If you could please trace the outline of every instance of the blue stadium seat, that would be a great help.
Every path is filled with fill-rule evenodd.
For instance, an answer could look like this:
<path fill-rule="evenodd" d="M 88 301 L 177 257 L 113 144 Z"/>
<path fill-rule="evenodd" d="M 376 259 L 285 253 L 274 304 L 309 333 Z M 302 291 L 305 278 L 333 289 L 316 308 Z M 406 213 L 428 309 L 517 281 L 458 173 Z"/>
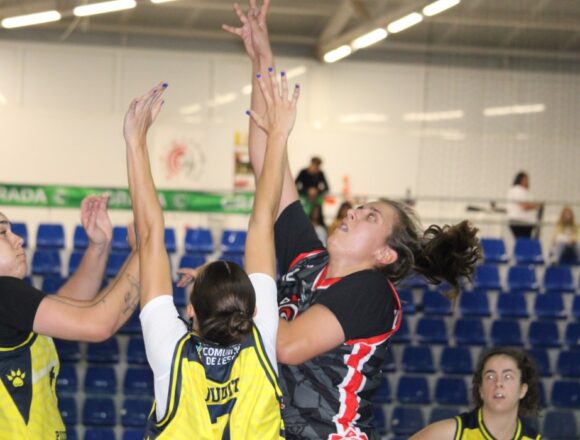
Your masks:
<path fill-rule="evenodd" d="M 236 264 L 242 268 L 244 268 L 244 266 L 243 255 L 239 254 L 227 253 L 223 253 L 225 254 L 221 254 L 218 258 L 219 260 L 232 262 Z"/>
<path fill-rule="evenodd" d="M 22 238 L 23 242 L 23 247 L 26 248 L 28 247 L 28 229 L 26 223 L 18 222 L 14 222 L 10 224 L 11 228 L 11 231 L 15 234 Z"/>
<path fill-rule="evenodd" d="M 507 263 L 509 259 L 503 239 L 499 238 L 481 238 L 480 242 L 483 250 L 484 261 L 487 265 L 487 263 Z"/>
<path fill-rule="evenodd" d="M 119 331 L 122 334 L 142 334 L 139 315 L 139 311 L 135 311 L 131 316 L 125 324 L 121 328 Z"/>
<path fill-rule="evenodd" d="M 79 438 L 77 430 L 74 427 L 70 426 L 66 426 L 66 432 L 67 436 L 66 439 L 69 440 L 78 440 Z"/>
<path fill-rule="evenodd" d="M 400 300 L 402 309 L 403 311 L 403 315 L 412 315 L 416 313 L 416 308 L 414 302 L 413 294 L 412 290 L 403 288 L 401 289 L 397 289 L 397 293 Z"/>
<path fill-rule="evenodd" d="M 579 438 L 580 432 L 578 432 L 576 418 L 573 412 L 569 411 L 550 410 L 546 412 L 544 422 L 542 433 L 544 437 L 548 439 L 565 440 L 574 440 Z"/>
<path fill-rule="evenodd" d="M 97 363 L 119 363 L 119 345 L 118 341 L 116 337 L 113 337 L 101 343 L 94 343 L 88 344 L 86 358 L 88 362 Z"/>
<path fill-rule="evenodd" d="M 404 349 L 402 359 L 402 364 L 403 370 L 407 373 L 431 373 L 435 372 L 435 366 L 430 346 L 406 346 Z"/>
<path fill-rule="evenodd" d="M 467 389 L 464 378 L 440 377 L 437 381 L 435 391 L 435 400 L 438 404 L 449 405 L 468 405 Z"/>
<path fill-rule="evenodd" d="M 144 343 L 143 338 L 139 336 L 134 336 L 129 339 L 127 347 L 127 354 L 126 358 L 128 364 L 133 365 L 146 365 L 147 361 Z"/>
<path fill-rule="evenodd" d="M 379 385 L 375 393 L 372 398 L 372 402 L 376 404 L 383 404 L 390 403 L 392 399 L 391 394 L 391 390 L 388 378 L 384 374 L 381 378 Z"/>
<path fill-rule="evenodd" d="M 444 297 L 442 294 L 425 289 L 423 293 L 422 300 L 423 298 L 422 305 L 423 312 L 427 315 L 449 315 L 452 311 L 451 307 L 451 303 L 448 298 Z"/>
<path fill-rule="evenodd" d="M 474 289 L 491 290 L 502 290 L 499 269 L 496 265 L 487 264 L 479 266 L 476 266 L 476 270 L 474 278 Z"/>
<path fill-rule="evenodd" d="M 493 321 L 490 333 L 490 338 L 494 346 L 522 346 L 523 344 L 521 329 L 519 322 L 515 320 L 507 320 L 502 319 Z"/>
<path fill-rule="evenodd" d="M 206 258 L 202 255 L 192 255 L 184 254 L 180 259 L 179 268 L 196 268 L 205 264 Z"/>
<path fill-rule="evenodd" d="M 397 366 L 395 362 L 392 346 L 391 348 L 390 346 L 386 353 L 385 359 L 382 365 L 381 366 L 381 371 L 384 372 L 394 372 L 397 370 Z"/>
<path fill-rule="evenodd" d="M 514 259 L 518 265 L 535 264 L 544 265 L 544 259 L 542 253 L 542 249 L 540 241 L 536 239 L 526 238 L 517 238 L 514 247 Z"/>
<path fill-rule="evenodd" d="M 551 294 L 543 294 L 536 296 L 534 304 L 534 313 L 538 318 L 551 319 L 562 319 L 566 318 L 563 299 L 560 293 L 553 293 Z"/>
<path fill-rule="evenodd" d="M 384 412 L 381 406 L 373 405 L 373 425 L 381 436 L 385 435 L 387 432 L 387 428 L 386 417 Z"/>
<path fill-rule="evenodd" d="M 428 384 L 425 377 L 411 376 L 400 376 L 397 388 L 397 399 L 400 403 L 409 404 L 415 404 L 419 405 L 431 403 Z"/>
<path fill-rule="evenodd" d="M 83 250 L 87 248 L 89 243 L 89 239 L 83 226 L 81 225 L 76 225 L 73 235 L 73 250 Z"/>
<path fill-rule="evenodd" d="M 186 231 L 184 248 L 185 246 L 185 252 L 189 254 L 211 254 L 214 250 L 214 245 L 212 236 L 210 230 L 205 228 L 196 228 L 194 229 L 189 229 Z"/>
<path fill-rule="evenodd" d="M 68 341 L 57 339 L 53 339 L 61 362 L 77 362 L 81 359 L 80 346 L 77 341 Z"/>
<path fill-rule="evenodd" d="M 65 247 L 65 243 L 64 228 L 62 224 L 56 224 L 42 223 L 38 225 L 36 237 L 36 248 L 44 248 L 61 249 Z"/>
<path fill-rule="evenodd" d="M 51 276 L 47 276 L 43 278 L 42 285 L 42 291 L 49 294 L 53 294 L 57 292 L 67 280 L 67 278 L 62 277 L 59 275 L 55 275 Z"/>
<path fill-rule="evenodd" d="M 247 235 L 246 231 L 242 230 L 227 230 L 227 229 L 223 231 L 221 238 L 221 249 L 222 253 L 233 254 L 244 254 L 246 235 Z"/>
<path fill-rule="evenodd" d="M 531 347 L 558 347 L 561 345 L 559 331 L 556 323 L 552 321 L 531 321 L 528 331 L 528 341 Z"/>
<path fill-rule="evenodd" d="M 116 440 L 115 430 L 107 428 L 93 428 L 91 427 L 86 429 L 84 437 L 84 440 Z"/>
<path fill-rule="evenodd" d="M 407 373 L 435 373 L 435 365 L 433 361 L 433 355 L 431 352 L 431 346 L 423 345 L 418 347 L 406 346 L 403 350 L 403 359 L 401 363 L 406 374 Z"/>
<path fill-rule="evenodd" d="M 482 321 L 476 318 L 461 318 L 456 320 L 454 330 L 454 337 L 456 344 L 460 346 L 469 345 L 485 345 L 487 341 Z"/>
<path fill-rule="evenodd" d="M 453 418 L 462 412 L 460 408 L 452 407 L 432 407 L 429 419 L 429 424 L 431 424 L 441 420 Z"/>
<path fill-rule="evenodd" d="M 124 400 L 123 403 L 121 413 L 121 424 L 125 427 L 143 427 L 146 425 L 147 419 L 152 407 L 152 403 L 150 400 L 136 399 L 129 398 Z"/>
<path fill-rule="evenodd" d="M 129 367 L 126 371 L 123 384 L 123 390 L 126 395 L 139 395 L 152 396 L 154 392 L 153 383 L 153 372 L 148 368 L 139 368 Z"/>
<path fill-rule="evenodd" d="M 566 327 L 564 340 L 566 345 L 570 348 L 576 348 L 574 349 L 580 348 L 580 322 L 569 322 Z"/>
<path fill-rule="evenodd" d="M 112 395 L 115 394 L 117 387 L 116 373 L 113 367 L 101 367 L 89 366 L 86 372 L 84 384 L 84 389 L 87 394 L 108 394 Z"/>
<path fill-rule="evenodd" d="M 61 272 L 61 260 L 59 251 L 51 249 L 37 249 L 33 255 L 31 268 L 33 275 L 52 276 L 60 276 Z"/>
<path fill-rule="evenodd" d="M 403 316 L 399 330 L 391 337 L 391 341 L 396 344 L 399 343 L 405 344 L 410 343 L 412 339 L 411 334 L 409 323 L 407 319 Z"/>
<path fill-rule="evenodd" d="M 545 381 L 540 380 L 538 383 L 539 398 L 540 408 L 546 408 L 547 406 L 547 401 L 545 389 L 546 389 L 544 382 Z"/>
<path fill-rule="evenodd" d="M 85 399 L 83 410 L 83 424 L 90 426 L 111 426 L 115 425 L 116 418 L 115 402 L 110 398 L 92 398 L 90 397 Z"/>
<path fill-rule="evenodd" d="M 563 377 L 580 378 L 580 351 L 576 350 L 564 350 L 559 353 L 558 357 L 556 371 Z"/>
<path fill-rule="evenodd" d="M 443 318 L 438 317 L 432 318 L 425 317 L 427 318 L 422 318 L 418 321 L 416 331 L 416 337 L 418 342 L 428 344 L 447 344 L 448 338 L 447 330 Z"/>
<path fill-rule="evenodd" d="M 126 253 L 130 252 L 130 247 L 127 240 L 127 226 L 113 226 L 113 235 L 111 245 L 113 252 Z"/>
<path fill-rule="evenodd" d="M 518 291 L 514 292 L 508 293 L 498 295 L 496 307 L 499 318 L 528 318 L 529 316 L 527 303 L 525 295 Z"/>
<path fill-rule="evenodd" d="M 551 398 L 552 403 L 555 407 L 562 408 L 580 409 L 580 381 L 576 380 L 563 380 L 559 381 L 555 381 L 553 384 Z"/>
<path fill-rule="evenodd" d="M 543 281 L 544 289 L 550 292 L 552 291 L 566 293 L 575 293 L 575 288 L 572 273 L 570 267 L 560 266 L 550 266 L 545 269 Z"/>
<path fill-rule="evenodd" d="M 547 350 L 543 348 L 532 348 L 527 351 L 530 356 L 534 361 L 541 376 L 546 377 L 552 376 L 552 369 L 551 369 L 549 356 Z"/>
<path fill-rule="evenodd" d="M 70 276 L 76 272 L 84 255 L 84 250 L 75 250 L 70 254 L 68 262 L 68 275 Z"/>
<path fill-rule="evenodd" d="M 517 291 L 537 291 L 539 287 L 536 277 L 535 270 L 533 267 L 527 266 L 511 266 L 508 270 L 508 286 L 510 290 Z"/>
<path fill-rule="evenodd" d="M 145 436 L 145 431 L 142 429 L 124 429 L 123 433 L 122 440 L 142 440 Z"/>
<path fill-rule="evenodd" d="M 174 228 L 168 227 L 166 227 L 164 233 L 164 242 L 166 250 L 168 253 L 172 253 L 176 252 L 177 248 L 176 241 L 176 236 Z"/>
<path fill-rule="evenodd" d="M 444 347 L 441 354 L 440 367 L 445 374 L 473 374 L 473 364 L 470 350 L 466 347 Z"/>
<path fill-rule="evenodd" d="M 58 407 L 64 423 L 68 426 L 73 426 L 77 424 L 78 420 L 78 416 L 76 403 L 76 399 L 73 397 L 58 397 Z"/>
<path fill-rule="evenodd" d="M 105 272 L 107 277 L 111 278 L 115 277 L 123 265 L 125 261 L 129 255 L 129 253 L 123 252 L 111 252 L 107 263 L 106 272 Z"/>
<path fill-rule="evenodd" d="M 472 292 L 465 292 L 460 296 L 459 303 L 459 308 L 462 316 L 469 317 L 487 317 L 491 315 L 489 301 L 487 292 L 484 290 L 475 290 Z"/>
<path fill-rule="evenodd" d="M 26 276 L 23 278 L 23 282 L 28 285 L 31 286 L 33 285 L 33 282 L 31 276 Z"/>
<path fill-rule="evenodd" d="M 575 295 L 573 299 L 572 308 L 572 315 L 576 320 L 580 320 L 580 295 Z"/>
<path fill-rule="evenodd" d="M 174 282 L 172 287 L 173 293 L 173 301 L 176 307 L 179 308 L 184 307 L 189 303 L 189 299 L 187 296 L 187 289 L 184 287 L 179 287 L 178 288 L 177 283 Z"/>
<path fill-rule="evenodd" d="M 396 406 L 393 410 L 391 418 L 391 431 L 397 435 L 409 436 L 421 430 L 424 426 L 424 421 L 422 412 L 420 408 Z"/>
<path fill-rule="evenodd" d="M 58 394 L 75 394 L 78 389 L 78 379 L 77 372 L 75 366 L 68 364 L 61 364 L 59 373 L 56 385 Z"/>
<path fill-rule="evenodd" d="M 401 283 L 401 286 L 406 289 L 419 289 L 419 288 L 423 289 L 428 287 L 429 285 L 428 281 L 420 274 L 415 273 L 404 279 Z"/>

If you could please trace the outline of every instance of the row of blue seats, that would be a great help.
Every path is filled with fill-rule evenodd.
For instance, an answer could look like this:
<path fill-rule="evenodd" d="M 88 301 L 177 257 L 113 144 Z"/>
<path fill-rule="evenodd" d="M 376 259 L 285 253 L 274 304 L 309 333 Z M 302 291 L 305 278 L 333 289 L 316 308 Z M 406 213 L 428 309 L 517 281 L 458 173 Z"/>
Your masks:
<path fill-rule="evenodd" d="M 492 321 L 489 337 L 486 333 L 482 319 L 476 318 L 460 318 L 453 321 L 452 337 L 450 339 L 446 323 L 442 317 L 421 317 L 417 322 L 414 331 L 410 328 L 409 321 L 404 317 L 399 331 L 394 334 L 391 340 L 395 343 L 409 344 L 414 341 L 421 344 L 437 344 L 448 345 L 453 341 L 458 346 L 522 346 L 527 345 L 531 347 L 561 347 L 563 343 L 572 348 L 580 348 L 580 326 L 578 322 L 571 322 L 567 323 L 564 340 L 562 341 L 557 322 L 546 320 L 535 320 L 530 322 L 525 341 L 522 335 L 522 329 L 519 321 L 514 319 L 500 319 Z"/>
<path fill-rule="evenodd" d="M 117 414 L 120 414 L 120 424 L 124 427 L 132 427 L 141 429 L 141 436 L 146 423 L 147 418 L 152 406 L 152 400 L 148 399 L 125 398 L 122 403 L 121 411 L 117 412 L 115 402 L 112 398 L 106 397 L 85 397 L 82 407 L 82 419 L 79 420 L 77 408 L 77 399 L 72 396 L 59 396 L 59 409 L 64 422 L 68 426 L 74 426 L 81 422 L 86 426 L 115 426 L 117 423 Z"/>
<path fill-rule="evenodd" d="M 580 286 L 580 280 L 577 284 L 574 281 L 572 270 L 569 266 L 552 266 L 546 267 L 542 279 L 538 280 L 535 267 L 528 265 L 525 266 L 519 265 L 510 266 L 507 271 L 507 278 L 506 283 L 502 282 L 498 266 L 489 264 L 484 264 L 476 267 L 472 285 L 466 285 L 465 288 L 479 290 L 503 291 L 505 286 L 512 291 L 528 291 L 532 292 L 542 290 L 549 292 L 574 293 Z M 403 282 L 403 288 L 428 288 L 428 283 L 422 276 L 412 276 Z M 448 286 L 444 285 L 437 288 L 443 292 Z"/>
<path fill-rule="evenodd" d="M 215 250 L 212 234 L 208 228 L 191 228 L 186 231 L 184 246 L 186 253 L 203 254 L 212 254 Z M 64 249 L 65 245 L 65 231 L 62 224 L 42 223 L 38 225 L 36 236 L 36 248 Z M 246 236 L 246 230 L 223 230 L 220 248 L 222 252 L 231 253 L 243 253 Z M 129 251 L 127 240 L 127 226 L 115 226 L 113 230 L 112 249 L 121 252 Z M 84 229 L 81 225 L 76 225 L 73 236 L 73 249 L 82 250 L 88 246 L 88 238 Z M 169 253 L 177 250 L 175 229 L 171 228 L 165 228 L 165 245 Z M 12 231 L 24 239 L 24 247 L 28 247 L 28 229 L 26 223 L 12 223 Z"/>
<path fill-rule="evenodd" d="M 88 427 L 84 430 L 84 434 L 81 438 L 75 426 L 67 426 L 67 440 L 78 440 L 82 438 L 84 440 L 115 440 L 119 439 L 126 440 L 143 440 L 144 436 L 144 430 L 135 428 L 124 428 L 120 437 L 117 436 L 114 429 L 110 428 L 94 427 Z"/>
<path fill-rule="evenodd" d="M 60 251 L 51 249 L 35 249 L 32 259 L 31 268 L 32 275 L 51 277 L 59 277 L 62 273 L 62 265 Z M 107 264 L 105 275 L 110 278 L 115 277 L 128 256 L 128 252 L 111 252 Z M 179 264 L 179 268 L 186 267 L 197 267 L 203 265 L 206 261 L 206 256 L 202 255 L 185 254 L 180 257 Z M 73 274 L 78 268 L 78 267 L 85 252 L 81 250 L 75 250 L 69 256 L 67 272 L 69 276 Z M 233 261 L 243 266 L 243 258 L 242 254 L 232 253 L 223 253 L 217 259 Z"/>
<path fill-rule="evenodd" d="M 536 239 L 524 238 L 519 238 L 515 240 L 512 256 L 514 262 L 519 265 L 530 264 L 544 264 L 544 260 L 542 247 L 540 241 Z M 493 238 L 485 237 L 480 239 L 485 263 L 503 264 L 508 263 L 510 259 L 507 253 L 504 240 L 500 238 Z M 577 260 L 572 261 L 560 261 L 559 264 L 578 264 Z"/>
<path fill-rule="evenodd" d="M 403 406 L 395 406 L 390 415 L 390 424 L 388 424 L 386 413 L 381 406 L 376 406 L 373 411 L 374 423 L 381 435 L 388 433 L 393 433 L 396 437 L 388 437 L 392 440 L 405 440 L 411 435 L 417 432 L 426 426 L 422 408 Z M 580 437 L 574 412 L 563 410 L 550 410 L 545 413 L 536 423 L 540 422 L 539 427 L 542 437 L 548 440 L 576 440 Z M 430 412 L 428 424 L 447 418 L 451 418 L 465 410 L 462 408 L 449 408 L 433 407 Z"/>
<path fill-rule="evenodd" d="M 501 318 L 527 318 L 531 316 L 544 319 L 565 319 L 571 316 L 580 319 L 580 295 L 576 295 L 571 301 L 571 309 L 567 305 L 566 298 L 557 293 L 535 295 L 531 298 L 519 293 L 502 293 L 495 296 L 495 301 L 490 301 L 490 295 L 487 291 L 477 290 L 470 292 L 463 292 L 456 308 L 445 296 L 426 289 L 422 294 L 422 301 L 415 301 L 416 296 L 409 290 L 402 289 L 398 291 L 402 306 L 404 315 L 413 315 L 418 312 L 428 315 L 452 315 L 457 307 L 462 317 L 490 317 L 495 313 Z M 528 304 L 531 300 L 531 312 Z"/>
<path fill-rule="evenodd" d="M 153 376 L 150 368 L 136 367 L 131 367 L 127 368 L 123 376 L 122 388 L 118 386 L 117 374 L 115 368 L 110 366 L 89 366 L 86 370 L 84 378 L 83 390 L 88 394 L 99 394 L 114 395 L 120 390 L 125 396 L 153 396 Z M 79 391 L 78 376 L 77 369 L 74 364 L 65 364 L 61 365 L 61 369 L 57 381 L 57 390 L 59 394 L 74 394 Z"/>

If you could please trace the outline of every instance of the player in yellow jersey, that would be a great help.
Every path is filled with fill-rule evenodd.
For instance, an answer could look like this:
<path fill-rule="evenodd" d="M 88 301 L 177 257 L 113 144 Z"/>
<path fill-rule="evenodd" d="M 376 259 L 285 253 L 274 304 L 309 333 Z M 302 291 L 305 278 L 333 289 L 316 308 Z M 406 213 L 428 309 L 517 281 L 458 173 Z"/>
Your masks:
<path fill-rule="evenodd" d="M 55 386 L 60 367 L 58 355 L 51 337 L 92 342 L 101 341 L 111 337 L 133 312 L 138 300 L 138 256 L 134 251 L 116 280 L 99 294 L 109 253 L 112 234 L 112 228 L 107 212 L 108 196 L 89 196 L 83 200 L 81 207 L 81 220 L 89 239 L 89 244 L 78 269 L 55 295 L 48 295 L 23 281 L 27 271 L 27 262 L 22 239 L 12 232 L 7 216 L 0 214 L 0 439 L 66 440 L 66 431 L 58 410 Z"/>
<path fill-rule="evenodd" d="M 284 427 L 281 416 L 281 393 L 277 385 L 276 342 L 278 320 L 275 277 L 276 270 L 273 230 L 282 188 L 283 171 L 287 161 L 286 143 L 295 121 L 299 88 L 289 100 L 287 80 L 282 72 L 280 87 L 274 70 L 270 71 L 257 79 L 268 106 L 264 115 L 247 112 L 268 135 L 268 146 L 263 173 L 258 181 L 252 214 L 249 222 L 245 252 L 245 265 L 248 275 L 235 262 L 219 261 L 208 264 L 196 272 L 187 312 L 192 321 L 189 329 L 180 321 L 172 299 L 172 282 L 168 258 L 164 245 L 164 221 L 151 173 L 146 139 L 148 130 L 160 111 L 167 84 L 160 84 L 132 102 L 125 117 L 124 134 L 126 140 L 129 183 L 138 237 L 141 262 L 141 319 L 147 356 L 155 378 L 155 404 L 148 423 L 146 438 L 211 440 L 218 439 L 244 440 L 251 439 L 270 440 L 284 438 Z"/>
<path fill-rule="evenodd" d="M 532 425 L 521 416 L 537 416 L 539 403 L 538 373 L 531 358 L 520 350 L 512 348 L 493 348 L 483 353 L 478 364 L 473 380 L 472 392 L 475 407 L 473 411 L 461 414 L 452 419 L 447 419 L 431 424 L 413 436 L 410 440 L 538 440 L 542 437 Z"/>

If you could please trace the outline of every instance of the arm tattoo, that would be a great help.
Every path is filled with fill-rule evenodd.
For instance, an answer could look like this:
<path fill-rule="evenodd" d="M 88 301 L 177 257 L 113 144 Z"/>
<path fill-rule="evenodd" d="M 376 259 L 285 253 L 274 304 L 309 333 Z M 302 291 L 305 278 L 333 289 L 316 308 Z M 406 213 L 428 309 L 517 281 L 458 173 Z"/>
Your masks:
<path fill-rule="evenodd" d="M 130 274 L 127 274 L 127 278 L 130 284 L 130 289 L 125 293 L 124 298 L 124 303 L 123 314 L 132 313 L 135 309 L 139 302 L 140 285 L 139 280 Z"/>

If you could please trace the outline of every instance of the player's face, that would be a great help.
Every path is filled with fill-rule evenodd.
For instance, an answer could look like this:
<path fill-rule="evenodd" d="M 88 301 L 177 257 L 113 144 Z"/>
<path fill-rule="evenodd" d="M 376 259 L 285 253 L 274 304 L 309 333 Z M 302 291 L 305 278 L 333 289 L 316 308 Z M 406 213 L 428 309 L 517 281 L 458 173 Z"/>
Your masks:
<path fill-rule="evenodd" d="M 373 202 L 348 210 L 347 214 L 340 225 L 328 239 L 328 249 L 331 256 L 339 255 L 343 258 L 347 258 L 355 264 L 361 264 L 370 267 L 376 267 L 384 264 L 382 259 L 388 250 L 386 243 L 388 237 L 392 232 L 394 224 L 398 221 L 398 215 L 393 207 L 383 202 Z"/>
<path fill-rule="evenodd" d="M 480 395 L 483 401 L 485 409 L 493 413 L 504 413 L 512 411 L 517 411 L 520 399 L 524 397 L 527 391 L 527 384 L 521 384 L 521 372 L 513 358 L 505 355 L 493 356 L 487 360 L 483 368 L 482 381 L 480 388 Z"/>
<path fill-rule="evenodd" d="M 4 215 L 0 213 L 0 275 L 5 276 L 10 276 L 23 279 L 27 271 L 27 266 L 26 255 L 23 248 L 23 242 L 22 238 L 12 232 L 9 221 Z"/>

